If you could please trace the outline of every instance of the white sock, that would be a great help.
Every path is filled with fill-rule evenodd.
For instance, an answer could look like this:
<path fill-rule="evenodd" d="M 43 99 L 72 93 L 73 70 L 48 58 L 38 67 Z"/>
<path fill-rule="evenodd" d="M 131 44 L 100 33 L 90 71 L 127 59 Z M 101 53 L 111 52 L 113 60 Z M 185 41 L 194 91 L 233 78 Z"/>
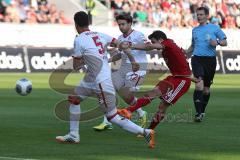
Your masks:
<path fill-rule="evenodd" d="M 104 114 L 104 118 L 103 123 L 105 124 L 112 125 L 112 123 L 108 121 L 106 116 Z"/>
<path fill-rule="evenodd" d="M 140 108 L 135 111 L 137 112 L 139 117 L 142 117 L 144 115 L 145 111 L 144 111 Z"/>
<path fill-rule="evenodd" d="M 137 112 L 139 117 L 142 117 L 143 116 L 145 112 L 140 108 L 135 111 Z M 130 105 L 135 105 L 137 101 L 137 98 L 135 96 L 134 98 Z"/>
<path fill-rule="evenodd" d="M 79 134 L 79 124 L 81 109 L 80 110 L 80 105 L 77 105 L 71 104 L 69 108 L 70 114 L 70 133 L 75 135 L 78 136 Z"/>
<path fill-rule="evenodd" d="M 122 117 L 117 114 L 116 116 L 111 119 L 111 122 L 116 124 L 125 130 L 135 134 L 144 134 L 144 129 L 141 127 L 137 125 L 131 121 L 127 119 Z"/>
<path fill-rule="evenodd" d="M 144 132 L 145 137 L 146 135 L 150 134 L 151 130 L 152 129 L 145 129 Z"/>

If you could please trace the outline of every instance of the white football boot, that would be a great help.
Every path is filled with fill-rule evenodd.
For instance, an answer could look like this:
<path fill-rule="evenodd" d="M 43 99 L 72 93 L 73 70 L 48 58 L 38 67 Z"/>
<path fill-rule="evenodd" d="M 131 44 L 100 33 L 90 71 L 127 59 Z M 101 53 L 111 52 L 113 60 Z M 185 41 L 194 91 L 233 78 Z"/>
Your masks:
<path fill-rule="evenodd" d="M 80 142 L 80 138 L 79 135 L 71 134 L 73 133 L 69 133 L 64 136 L 58 136 L 56 137 L 56 141 L 62 143 L 79 143 Z"/>

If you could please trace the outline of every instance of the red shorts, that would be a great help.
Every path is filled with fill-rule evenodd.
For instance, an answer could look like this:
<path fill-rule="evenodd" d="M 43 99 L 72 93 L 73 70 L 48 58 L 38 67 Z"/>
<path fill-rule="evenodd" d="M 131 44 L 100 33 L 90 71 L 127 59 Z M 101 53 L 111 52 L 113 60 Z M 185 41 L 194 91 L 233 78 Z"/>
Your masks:
<path fill-rule="evenodd" d="M 158 83 L 156 86 L 157 87 L 161 90 L 160 91 L 165 89 L 166 90 L 163 86 L 164 85 L 171 85 L 171 89 L 164 94 L 164 91 L 163 94 L 162 99 L 166 101 L 166 102 L 171 104 L 175 104 L 178 99 L 184 94 L 187 92 L 190 87 L 191 83 L 191 79 L 189 78 L 184 77 L 180 77 L 168 76 L 168 77 Z"/>

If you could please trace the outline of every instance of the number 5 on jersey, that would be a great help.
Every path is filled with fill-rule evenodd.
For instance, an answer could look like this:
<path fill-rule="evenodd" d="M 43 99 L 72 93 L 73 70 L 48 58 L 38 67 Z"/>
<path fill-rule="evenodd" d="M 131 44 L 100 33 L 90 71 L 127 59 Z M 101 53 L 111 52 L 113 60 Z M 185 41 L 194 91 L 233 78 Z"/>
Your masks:
<path fill-rule="evenodd" d="M 95 44 L 99 49 L 98 48 L 99 54 L 103 54 L 105 52 L 104 49 L 104 48 L 101 42 L 100 41 L 99 37 L 98 36 L 92 37 L 93 40 Z"/>

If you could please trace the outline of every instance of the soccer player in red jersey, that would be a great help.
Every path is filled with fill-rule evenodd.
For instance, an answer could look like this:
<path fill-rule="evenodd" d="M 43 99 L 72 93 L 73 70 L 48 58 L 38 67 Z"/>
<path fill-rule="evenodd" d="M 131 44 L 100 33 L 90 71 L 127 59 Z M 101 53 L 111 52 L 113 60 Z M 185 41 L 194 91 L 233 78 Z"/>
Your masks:
<path fill-rule="evenodd" d="M 125 43 L 126 47 L 131 47 L 131 49 L 146 50 L 154 50 L 152 49 L 162 50 L 162 55 L 170 71 L 171 75 L 167 77 L 156 85 L 155 88 L 150 91 L 148 91 L 144 97 L 138 99 L 136 104 L 127 108 L 118 110 L 119 113 L 127 118 L 131 118 L 131 113 L 140 108 L 148 104 L 155 98 L 160 97 L 162 100 L 158 108 L 158 110 L 154 116 L 150 124 L 149 128 L 154 129 L 160 122 L 164 117 L 167 109 L 171 104 L 175 104 L 178 99 L 187 92 L 190 86 L 191 82 L 196 80 L 191 77 L 191 71 L 187 62 L 184 50 L 175 44 L 173 40 L 167 38 L 166 34 L 164 32 L 157 30 L 159 31 L 155 31 L 147 37 L 151 40 L 151 43 L 143 44 L 126 44 Z"/>

